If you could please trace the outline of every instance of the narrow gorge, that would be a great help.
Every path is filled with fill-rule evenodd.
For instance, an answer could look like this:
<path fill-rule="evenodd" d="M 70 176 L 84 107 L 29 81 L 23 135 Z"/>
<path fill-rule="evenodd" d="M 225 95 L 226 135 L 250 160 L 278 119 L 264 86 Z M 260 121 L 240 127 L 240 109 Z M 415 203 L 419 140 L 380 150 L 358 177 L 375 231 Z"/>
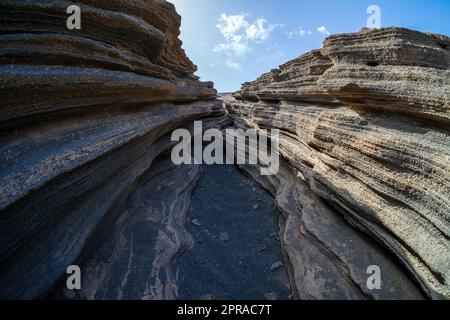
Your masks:
<path fill-rule="evenodd" d="M 66 8 L 72 3 L 64 0 L 27 1 L 0 0 L 0 230 L 0 299 L 146 299 L 313 299 L 450 299 L 450 37 L 394 27 L 327 36 L 322 48 L 306 53 L 246 84 L 236 93 L 219 96 L 212 82 L 201 82 L 179 39 L 181 19 L 172 3 L 160 0 L 79 0 L 84 22 L 80 31 L 66 29 Z M 194 133 L 194 121 L 202 121 L 203 129 L 279 129 L 280 166 L 277 175 L 261 176 L 260 165 L 175 165 L 171 160 L 173 130 L 183 128 Z M 82 289 L 74 291 L 66 290 L 67 266 L 78 265 L 82 271 Z M 382 287 L 373 291 L 367 285 L 369 266 L 381 269 Z"/>

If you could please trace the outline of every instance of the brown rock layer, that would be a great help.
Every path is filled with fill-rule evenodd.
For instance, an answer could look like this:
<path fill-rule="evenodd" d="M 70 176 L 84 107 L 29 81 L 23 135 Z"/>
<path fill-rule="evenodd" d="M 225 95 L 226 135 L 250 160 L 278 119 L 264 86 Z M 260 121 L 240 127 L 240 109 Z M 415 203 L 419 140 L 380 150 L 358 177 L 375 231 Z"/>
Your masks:
<path fill-rule="evenodd" d="M 324 49 L 313 51 L 283 65 L 253 82 L 243 84 L 241 91 L 234 94 L 236 101 L 227 101 L 227 108 L 239 124 L 244 118 L 246 125 L 258 128 L 280 129 L 280 151 L 295 171 L 300 173 L 312 191 L 332 204 L 349 222 L 375 239 L 395 255 L 400 262 L 405 265 L 430 298 L 450 298 L 450 192 L 450 132 L 448 127 L 450 112 L 450 39 L 445 36 L 428 34 L 397 28 L 387 28 L 379 30 L 363 30 L 358 33 L 331 36 L 324 41 Z"/>
<path fill-rule="evenodd" d="M 162 0 L 78 0 L 82 15 L 82 30 L 66 29 L 66 8 L 73 3 L 62 0 L 32 1 L 6 0 L 0 2 L 0 237 L 0 299 L 28 299 L 64 295 L 66 267 L 74 263 L 83 266 L 83 287 L 76 298 L 89 299 L 177 299 L 183 289 L 175 260 L 185 251 L 192 249 L 194 237 L 187 231 L 186 218 L 194 188 L 201 174 L 198 166 L 174 166 L 168 157 L 172 130 L 183 127 L 193 131 L 193 120 L 203 119 L 203 129 L 225 126 L 225 111 L 211 83 L 198 81 L 193 63 L 184 55 L 179 38 L 180 18 L 172 4 Z M 393 28 L 328 37 L 322 50 L 314 50 L 247 84 L 226 103 L 234 127 L 280 128 L 281 167 L 278 176 L 260 177 L 257 166 L 240 166 L 273 196 L 279 216 L 280 237 L 294 297 L 304 299 L 399 299 L 450 298 L 450 223 L 449 112 L 450 66 L 449 37 Z M 366 285 L 368 265 L 378 265 L 382 270 L 383 289 L 372 291 Z M 278 260 L 254 264 L 271 273 L 284 264 Z M 218 241 L 233 244 L 235 239 L 222 232 Z M 224 273 L 221 280 L 239 287 L 239 278 L 229 280 Z M 218 170 L 217 177 L 226 177 L 230 172 Z M 196 286 L 188 281 L 186 294 Z M 196 203 L 201 209 L 209 201 Z M 240 198 L 229 199 L 236 206 Z"/>

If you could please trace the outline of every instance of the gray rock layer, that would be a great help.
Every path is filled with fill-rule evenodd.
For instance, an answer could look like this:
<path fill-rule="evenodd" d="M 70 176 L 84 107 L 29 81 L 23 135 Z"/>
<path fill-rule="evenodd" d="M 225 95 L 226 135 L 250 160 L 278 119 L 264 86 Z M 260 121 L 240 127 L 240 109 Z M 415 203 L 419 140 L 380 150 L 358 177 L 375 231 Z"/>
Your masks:
<path fill-rule="evenodd" d="M 108 223 L 135 189 L 143 174 L 151 168 L 154 159 L 171 148 L 170 135 L 175 128 L 190 127 L 194 119 L 207 117 L 212 126 L 223 114 L 222 104 L 215 99 L 216 93 L 211 83 L 203 83 L 192 73 L 197 69 L 185 55 L 178 38 L 181 18 L 170 3 L 160 0 L 88 0 L 76 2 L 81 8 L 82 30 L 66 29 L 67 8 L 73 2 L 52 0 L 42 1 L 0 1 L 0 223 L 0 298 L 15 299 L 29 299 L 42 296 L 65 274 L 66 268 L 95 243 L 97 230 Z M 175 247 L 162 241 L 161 250 L 181 250 L 183 246 Z M 170 291 L 170 276 L 166 275 L 164 290 Z M 148 291 L 155 299 L 161 296 L 151 286 Z M 128 229 L 139 216 L 120 225 Z M 179 201 L 184 206 L 182 195 L 189 196 L 188 190 L 182 190 Z M 131 245 L 122 241 L 117 244 L 117 250 Z M 181 208 L 173 208 L 175 217 L 182 214 Z M 157 281 L 159 272 L 156 265 L 153 278 Z M 161 261 L 161 270 L 167 261 Z"/>
<path fill-rule="evenodd" d="M 280 151 L 295 174 L 300 173 L 313 192 L 328 202 L 353 225 L 378 241 L 406 267 L 430 298 L 450 298 L 450 133 L 448 125 L 450 110 L 450 40 L 447 36 L 428 34 L 397 28 L 387 28 L 378 30 L 363 30 L 357 33 L 330 36 L 325 40 L 323 49 L 310 52 L 285 64 L 252 82 L 243 84 L 242 89 L 234 94 L 235 100 L 228 98 L 227 107 L 235 122 L 258 128 L 280 129 Z M 294 223 L 295 231 L 287 240 L 291 251 L 301 247 L 291 242 L 301 234 L 318 228 L 317 222 L 308 219 L 321 219 L 320 215 L 304 216 L 305 221 Z M 296 264 L 305 264 L 302 255 L 295 255 Z M 298 284 L 304 284 L 305 279 L 300 279 Z"/>
<path fill-rule="evenodd" d="M 262 266 L 267 273 L 254 272 L 248 279 L 280 273 L 280 267 L 287 265 L 293 297 L 304 299 L 399 299 L 450 298 L 449 191 L 449 83 L 449 38 L 394 28 L 331 36 L 321 50 L 312 51 L 247 84 L 227 102 L 228 117 L 210 82 L 202 83 L 194 74 L 196 68 L 182 50 L 179 35 L 180 19 L 172 4 L 162 0 L 78 0 L 82 13 L 82 30 L 66 29 L 68 0 L 30 1 L 0 0 L 0 288 L 0 299 L 61 298 L 59 294 L 82 299 L 177 299 L 183 290 L 175 262 L 187 250 L 191 250 L 196 235 L 189 234 L 185 221 L 193 190 L 199 178 L 198 166 L 174 166 L 169 159 L 172 131 L 177 128 L 193 129 L 193 120 L 202 119 L 204 129 L 232 123 L 235 127 L 276 128 L 281 130 L 280 148 L 283 159 L 278 176 L 261 177 L 257 166 L 240 167 L 272 194 L 277 210 L 284 261 L 260 261 L 251 265 Z M 76 293 L 64 291 L 66 267 L 75 263 L 83 266 L 83 289 Z M 382 290 L 368 290 L 366 269 L 370 265 L 379 265 L 382 271 Z M 237 237 L 232 231 L 219 232 L 217 243 L 233 246 Z M 190 266 L 204 246 L 184 256 L 182 265 Z M 271 281 L 265 281 L 260 293 L 269 289 Z M 207 250 L 214 253 L 213 243 L 208 243 Z M 283 295 L 290 290 L 283 281 Z M 223 296 L 212 291 L 207 297 Z M 210 275 L 199 275 L 205 283 Z M 268 299 L 277 295 L 267 290 Z"/>

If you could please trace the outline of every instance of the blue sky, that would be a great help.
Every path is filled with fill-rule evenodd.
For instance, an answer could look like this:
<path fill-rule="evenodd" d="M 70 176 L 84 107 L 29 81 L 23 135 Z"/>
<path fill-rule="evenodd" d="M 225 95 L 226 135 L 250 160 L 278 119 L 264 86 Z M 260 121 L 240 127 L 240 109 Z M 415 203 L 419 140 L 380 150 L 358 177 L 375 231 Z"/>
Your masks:
<path fill-rule="evenodd" d="M 213 81 L 219 92 L 229 92 L 238 90 L 242 82 L 253 80 L 263 73 L 312 49 L 320 48 L 327 34 L 331 34 L 357 31 L 364 27 L 369 16 L 366 11 L 370 5 L 378 5 L 381 10 L 381 23 L 382 27 L 399 26 L 422 31 L 450 35 L 450 0 L 340 0 L 178 0 L 168 0 L 174 4 L 182 18 L 181 38 L 183 46 L 191 60 L 198 66 L 197 74 L 205 81 Z"/>

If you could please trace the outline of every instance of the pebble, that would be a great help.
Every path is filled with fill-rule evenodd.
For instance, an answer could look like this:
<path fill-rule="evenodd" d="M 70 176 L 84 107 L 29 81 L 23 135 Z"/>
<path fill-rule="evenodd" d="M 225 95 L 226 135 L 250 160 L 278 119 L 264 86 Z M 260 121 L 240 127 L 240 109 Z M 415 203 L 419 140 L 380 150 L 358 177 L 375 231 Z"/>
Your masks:
<path fill-rule="evenodd" d="M 276 300 L 277 298 L 277 297 L 275 292 L 269 292 L 271 293 L 266 293 L 265 296 L 266 300 Z"/>
<path fill-rule="evenodd" d="M 215 295 L 211 294 L 204 294 L 206 295 L 202 295 L 200 298 L 200 300 L 216 300 L 216 299 Z"/>
<path fill-rule="evenodd" d="M 272 271 L 274 271 L 282 267 L 283 265 L 281 261 L 279 261 L 277 262 L 273 264 L 272 263 L 271 270 Z"/>
<path fill-rule="evenodd" d="M 229 241 L 229 237 L 228 233 L 224 232 L 222 232 L 221 234 L 220 232 L 219 239 L 219 240 L 225 242 Z"/>
<path fill-rule="evenodd" d="M 72 290 L 70 290 L 66 288 L 62 290 L 63 293 L 66 298 L 71 299 L 75 298 L 76 296 L 75 292 Z"/>

